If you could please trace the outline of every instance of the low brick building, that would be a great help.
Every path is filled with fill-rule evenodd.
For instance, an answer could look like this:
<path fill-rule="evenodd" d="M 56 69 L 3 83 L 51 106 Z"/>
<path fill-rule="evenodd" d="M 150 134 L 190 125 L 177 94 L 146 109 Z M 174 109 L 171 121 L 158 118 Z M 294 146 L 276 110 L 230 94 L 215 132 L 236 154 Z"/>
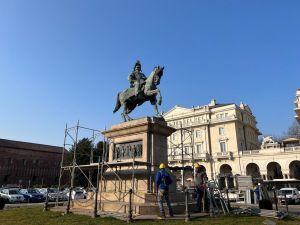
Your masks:
<path fill-rule="evenodd" d="M 0 139 L 0 186 L 10 184 L 18 185 L 27 187 L 28 186 L 32 186 L 41 185 L 48 186 L 57 185 L 59 180 L 60 163 L 61 161 L 62 147 L 39 144 L 16 141 Z"/>

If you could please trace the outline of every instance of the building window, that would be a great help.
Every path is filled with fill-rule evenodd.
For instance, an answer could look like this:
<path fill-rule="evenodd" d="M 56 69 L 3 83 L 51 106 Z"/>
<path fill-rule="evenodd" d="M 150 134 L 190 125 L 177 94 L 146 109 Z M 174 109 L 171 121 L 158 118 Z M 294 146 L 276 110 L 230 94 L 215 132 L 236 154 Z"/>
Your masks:
<path fill-rule="evenodd" d="M 201 154 L 203 149 L 203 145 L 204 144 L 200 143 L 196 145 L 196 154 Z"/>
<path fill-rule="evenodd" d="M 220 148 L 221 152 L 226 152 L 226 142 L 225 141 L 221 141 L 220 144 Z"/>
<path fill-rule="evenodd" d="M 177 155 L 177 152 L 176 148 L 173 148 L 173 154 L 174 156 Z"/>
<path fill-rule="evenodd" d="M 177 134 L 175 132 L 172 136 L 172 140 L 174 141 L 177 140 Z"/>
<path fill-rule="evenodd" d="M 225 134 L 225 130 L 224 127 L 219 127 L 219 135 L 224 135 Z"/>
<path fill-rule="evenodd" d="M 27 160 L 25 159 L 24 158 L 22 162 L 23 166 L 26 166 L 27 164 Z"/>
<path fill-rule="evenodd" d="M 12 158 L 8 158 L 8 164 L 13 164 L 13 159 Z"/>
<path fill-rule="evenodd" d="M 189 148 L 190 147 L 186 146 L 184 147 L 185 153 L 185 154 L 189 154 Z"/>
<path fill-rule="evenodd" d="M 201 130 L 196 130 L 196 138 L 200 138 L 201 136 Z"/>
<path fill-rule="evenodd" d="M 38 166 L 39 164 L 39 160 L 35 160 L 37 159 L 33 160 L 33 164 L 34 166 Z"/>

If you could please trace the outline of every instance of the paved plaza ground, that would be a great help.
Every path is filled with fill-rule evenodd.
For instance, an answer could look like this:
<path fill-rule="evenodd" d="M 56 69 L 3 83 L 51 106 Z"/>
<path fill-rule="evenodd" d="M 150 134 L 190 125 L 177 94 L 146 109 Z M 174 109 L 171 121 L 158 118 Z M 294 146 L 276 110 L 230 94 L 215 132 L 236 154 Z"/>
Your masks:
<path fill-rule="evenodd" d="M 49 212 L 44 212 L 42 207 L 24 207 L 20 208 L 14 208 L 0 211 L 0 224 L 3 225 L 94 225 L 98 224 L 109 225 L 117 225 L 126 224 L 126 222 L 110 218 L 98 218 L 94 219 L 90 217 L 82 215 L 73 215 L 75 214 L 63 215 L 62 213 L 47 211 Z M 189 224 L 214 225 L 236 224 L 241 225 L 251 224 L 252 225 L 261 224 L 274 225 L 272 224 L 281 225 L 300 225 L 300 218 L 295 218 L 289 217 L 286 219 L 281 221 L 262 217 L 236 216 L 227 216 L 225 217 L 218 217 L 214 218 L 206 217 L 201 217 L 189 222 Z M 133 224 L 170 224 L 175 225 L 184 224 L 184 220 L 141 220 L 139 221 L 134 221 Z"/>

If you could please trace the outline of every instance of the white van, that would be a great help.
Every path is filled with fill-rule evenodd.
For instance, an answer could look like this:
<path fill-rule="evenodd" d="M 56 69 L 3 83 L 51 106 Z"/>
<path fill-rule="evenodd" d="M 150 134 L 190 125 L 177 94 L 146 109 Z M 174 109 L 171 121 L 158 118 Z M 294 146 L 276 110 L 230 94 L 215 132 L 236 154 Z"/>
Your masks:
<path fill-rule="evenodd" d="M 297 188 L 283 188 L 279 190 L 278 198 L 281 203 L 284 204 L 285 204 L 285 196 L 286 194 L 286 199 L 289 205 L 290 203 L 295 204 L 300 202 L 300 196 L 299 192 Z"/>

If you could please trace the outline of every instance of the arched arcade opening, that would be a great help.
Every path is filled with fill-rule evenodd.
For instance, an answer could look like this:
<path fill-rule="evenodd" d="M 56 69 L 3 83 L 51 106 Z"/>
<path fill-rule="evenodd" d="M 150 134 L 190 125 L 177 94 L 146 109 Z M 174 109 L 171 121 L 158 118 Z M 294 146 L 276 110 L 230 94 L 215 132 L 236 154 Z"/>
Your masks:
<path fill-rule="evenodd" d="M 300 162 L 299 160 L 296 160 L 292 161 L 289 165 L 289 172 L 290 178 L 294 178 L 295 179 L 300 180 Z"/>
<path fill-rule="evenodd" d="M 223 164 L 220 168 L 219 176 L 219 180 L 218 178 L 220 189 L 228 188 L 229 189 L 234 188 L 234 177 L 233 175 L 231 166 L 227 164 Z"/>
<path fill-rule="evenodd" d="M 280 164 L 276 162 L 270 162 L 267 166 L 267 174 L 268 180 L 279 179 L 283 179 L 283 175 Z"/>
<path fill-rule="evenodd" d="M 253 180 L 257 180 L 261 178 L 261 175 L 259 167 L 256 163 L 249 163 L 246 167 L 246 174 L 247 176 L 251 176 Z"/>

